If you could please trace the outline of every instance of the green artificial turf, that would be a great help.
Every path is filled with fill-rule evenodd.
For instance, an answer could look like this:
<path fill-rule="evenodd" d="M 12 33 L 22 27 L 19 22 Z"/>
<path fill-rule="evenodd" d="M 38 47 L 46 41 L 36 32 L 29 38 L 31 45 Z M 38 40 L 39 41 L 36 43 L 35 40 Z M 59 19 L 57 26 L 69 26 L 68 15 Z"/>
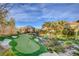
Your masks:
<path fill-rule="evenodd" d="M 15 48 L 16 50 L 22 53 L 27 54 L 32 53 L 40 49 L 40 46 L 32 40 L 30 38 L 32 37 L 29 35 L 21 35 L 18 39 L 14 40 L 18 43 L 17 44 Z"/>
<path fill-rule="evenodd" d="M 12 47 L 12 49 L 16 55 L 21 56 L 35 56 L 39 55 L 44 52 L 47 52 L 47 48 L 43 45 L 41 45 L 38 41 L 37 43 L 34 39 L 35 37 L 31 35 L 27 34 L 23 34 L 19 35 L 19 37 L 15 39 L 13 39 L 10 43 L 10 44 Z"/>

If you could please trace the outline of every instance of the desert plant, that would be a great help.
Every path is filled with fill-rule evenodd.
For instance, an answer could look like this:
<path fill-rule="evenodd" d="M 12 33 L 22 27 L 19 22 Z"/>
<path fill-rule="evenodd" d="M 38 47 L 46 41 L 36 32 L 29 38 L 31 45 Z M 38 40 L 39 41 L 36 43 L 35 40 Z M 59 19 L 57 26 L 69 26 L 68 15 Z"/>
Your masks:
<path fill-rule="evenodd" d="M 70 41 L 65 41 L 63 46 L 65 47 L 63 48 L 69 48 L 73 46 L 73 43 Z"/>

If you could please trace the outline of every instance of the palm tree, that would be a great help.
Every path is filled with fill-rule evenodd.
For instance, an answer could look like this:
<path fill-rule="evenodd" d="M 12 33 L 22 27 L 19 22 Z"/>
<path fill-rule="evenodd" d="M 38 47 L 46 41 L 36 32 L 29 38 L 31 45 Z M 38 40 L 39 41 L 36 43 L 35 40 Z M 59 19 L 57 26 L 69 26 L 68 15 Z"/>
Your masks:
<path fill-rule="evenodd" d="M 63 27 L 66 23 L 67 22 L 63 20 L 60 20 L 59 22 L 58 20 L 58 24 L 62 25 Z"/>
<path fill-rule="evenodd" d="M 61 33 L 62 35 L 62 32 L 66 23 L 66 21 L 62 20 L 61 20 L 57 22 L 58 24 L 58 28 Z M 59 29 L 59 28 L 60 28 L 61 29 Z"/>
<path fill-rule="evenodd" d="M 42 27 L 42 30 L 46 31 L 44 32 L 49 32 L 50 30 L 49 31 L 51 23 L 52 22 L 45 22 Z"/>
<path fill-rule="evenodd" d="M 50 22 L 46 22 L 42 25 L 48 27 L 50 26 Z"/>
<path fill-rule="evenodd" d="M 79 22 L 79 20 L 75 21 L 78 22 Z"/>

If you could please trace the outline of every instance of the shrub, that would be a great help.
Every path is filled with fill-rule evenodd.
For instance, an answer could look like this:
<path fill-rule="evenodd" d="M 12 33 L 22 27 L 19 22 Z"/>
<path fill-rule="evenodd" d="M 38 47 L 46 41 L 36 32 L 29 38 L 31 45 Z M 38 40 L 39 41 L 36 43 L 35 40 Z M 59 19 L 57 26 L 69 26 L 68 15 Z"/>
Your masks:
<path fill-rule="evenodd" d="M 3 41 L 4 39 L 4 37 L 0 37 L 0 41 Z"/>
<path fill-rule="evenodd" d="M 73 55 L 75 56 L 79 56 L 79 52 L 74 52 Z"/>
<path fill-rule="evenodd" d="M 70 41 L 65 41 L 64 44 L 68 45 L 72 45 L 72 42 Z"/>
<path fill-rule="evenodd" d="M 54 49 L 54 51 L 58 53 L 59 52 L 64 52 L 64 48 L 61 46 L 55 46 Z"/>
<path fill-rule="evenodd" d="M 64 43 L 64 47 L 67 48 L 73 46 L 73 43 L 70 41 L 65 41 Z"/>
<path fill-rule="evenodd" d="M 16 46 L 17 45 L 16 41 L 12 40 L 9 44 L 12 46 Z"/>
<path fill-rule="evenodd" d="M 64 48 L 60 45 L 58 46 L 50 47 L 48 50 L 51 52 L 55 51 L 55 52 L 59 53 L 60 52 L 64 52 Z"/>

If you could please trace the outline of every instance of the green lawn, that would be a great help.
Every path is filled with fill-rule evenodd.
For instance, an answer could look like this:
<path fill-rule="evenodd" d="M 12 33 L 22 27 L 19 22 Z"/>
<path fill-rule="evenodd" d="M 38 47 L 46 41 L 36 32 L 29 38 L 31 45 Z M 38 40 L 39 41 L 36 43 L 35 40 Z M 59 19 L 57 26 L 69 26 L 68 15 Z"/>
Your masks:
<path fill-rule="evenodd" d="M 32 40 L 31 39 L 32 36 L 31 35 L 23 34 L 22 36 L 21 34 L 19 38 L 15 40 L 17 43 L 17 45 L 15 47 L 16 50 L 20 52 L 25 54 L 29 54 L 34 52 L 40 49 L 40 47 L 37 43 Z"/>

